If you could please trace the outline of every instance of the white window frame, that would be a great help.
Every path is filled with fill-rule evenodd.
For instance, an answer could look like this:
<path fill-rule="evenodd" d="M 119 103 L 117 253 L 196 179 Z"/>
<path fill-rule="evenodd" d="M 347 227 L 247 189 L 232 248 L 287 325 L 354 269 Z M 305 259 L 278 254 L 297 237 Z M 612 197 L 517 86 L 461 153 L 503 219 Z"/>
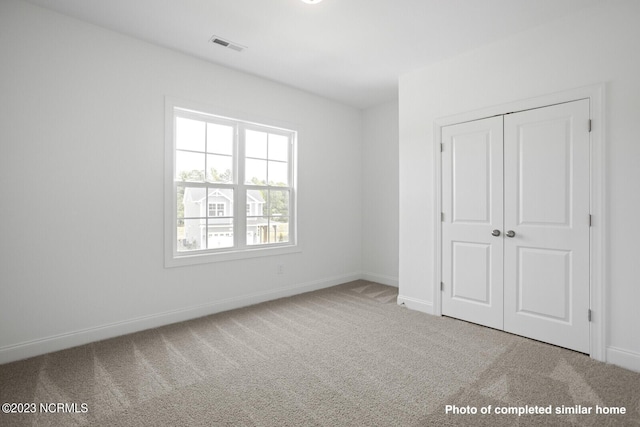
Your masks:
<path fill-rule="evenodd" d="M 273 256 L 297 252 L 301 252 L 298 241 L 297 212 L 297 131 L 291 129 L 291 125 L 282 126 L 273 121 L 262 118 L 254 120 L 246 114 L 235 112 L 226 115 L 223 109 L 167 97 L 165 101 L 165 236 L 165 267 L 172 267 L 266 256 Z M 185 252 L 177 252 L 177 187 L 179 182 L 175 180 L 175 164 L 176 152 L 175 129 L 177 116 L 228 124 L 233 124 L 235 128 L 233 155 L 233 182 L 229 184 L 201 184 L 204 186 L 233 189 L 234 198 L 233 209 L 234 233 L 234 247 L 228 248 L 202 249 Z M 289 166 L 289 187 L 244 184 L 244 128 L 255 130 L 257 128 L 263 131 L 288 136 L 290 143 L 288 164 Z M 247 190 L 252 189 L 264 189 L 289 190 L 289 241 L 255 245 L 247 245 Z M 208 205 L 204 213 L 209 214 Z"/>

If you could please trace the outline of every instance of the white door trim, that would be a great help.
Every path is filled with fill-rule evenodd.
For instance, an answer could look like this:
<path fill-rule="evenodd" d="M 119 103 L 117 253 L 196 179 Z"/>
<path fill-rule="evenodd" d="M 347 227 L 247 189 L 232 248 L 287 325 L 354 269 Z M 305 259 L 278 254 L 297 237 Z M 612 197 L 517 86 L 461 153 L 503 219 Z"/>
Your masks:
<path fill-rule="evenodd" d="M 590 117 L 593 122 L 590 136 L 590 210 L 593 221 L 590 230 L 590 306 L 592 313 L 590 328 L 590 357 L 600 361 L 606 361 L 606 297 L 605 284 L 608 271 L 606 237 L 607 222 L 606 213 L 606 153 L 604 140 L 605 132 L 605 84 L 601 83 L 548 95 L 508 103 L 440 118 L 434 121 L 434 213 L 434 249 L 433 314 L 442 316 L 442 297 L 440 287 L 442 280 L 442 236 L 441 223 L 442 201 L 441 160 L 442 127 L 449 125 L 500 115 L 584 99 L 590 99 Z"/>

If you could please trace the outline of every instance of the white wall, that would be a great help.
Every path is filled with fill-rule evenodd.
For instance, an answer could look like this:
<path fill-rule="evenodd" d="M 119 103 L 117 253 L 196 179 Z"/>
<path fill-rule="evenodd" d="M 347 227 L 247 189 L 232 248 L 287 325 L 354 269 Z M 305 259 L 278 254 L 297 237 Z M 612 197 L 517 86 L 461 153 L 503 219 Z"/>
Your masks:
<path fill-rule="evenodd" d="M 362 223 L 362 266 L 364 278 L 389 285 L 398 286 L 398 103 L 395 101 L 367 109 L 363 113 L 363 170 L 362 193 L 363 200 Z"/>
<path fill-rule="evenodd" d="M 0 1 L 0 201 L 0 358 L 2 362 L 272 298 L 361 278 L 362 113 L 358 110 L 278 84 L 218 66 L 59 15 L 20 1 Z M 164 96 L 175 97 L 291 124 L 299 129 L 299 230 L 303 251 L 296 254 L 168 269 L 163 268 Z M 276 264 L 284 264 L 284 275 L 276 275 Z"/>
<path fill-rule="evenodd" d="M 605 284 L 607 291 L 607 361 L 640 371 L 640 334 L 636 331 L 640 321 L 640 282 L 636 266 L 640 257 L 640 223 L 637 219 L 640 208 L 640 193 L 636 188 L 640 180 L 640 140 L 637 123 L 640 112 L 640 56 L 637 49 L 640 36 L 640 2 L 633 0 L 612 0 L 562 19 L 420 70 L 409 73 L 400 77 L 400 293 L 426 308 L 433 303 L 434 261 L 433 244 L 436 221 L 434 217 L 434 189 L 433 122 L 437 118 L 602 82 L 606 84 L 606 121 L 605 146 L 608 170 L 606 191 L 608 195 L 608 279 Z"/>

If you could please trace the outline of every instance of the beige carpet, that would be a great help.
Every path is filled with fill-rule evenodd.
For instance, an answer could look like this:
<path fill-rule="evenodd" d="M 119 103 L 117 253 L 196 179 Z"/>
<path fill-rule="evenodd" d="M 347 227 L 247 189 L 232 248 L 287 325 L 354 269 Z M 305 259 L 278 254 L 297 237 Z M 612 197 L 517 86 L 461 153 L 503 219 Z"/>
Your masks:
<path fill-rule="evenodd" d="M 597 362 L 584 355 L 457 320 L 426 315 L 396 306 L 397 289 L 359 280 L 336 287 L 96 343 L 0 366 L 0 402 L 34 402 L 39 406 L 35 414 L 0 414 L 0 426 L 44 425 L 61 426 L 88 425 L 123 426 L 290 426 L 559 425 L 595 426 L 610 425 L 640 426 L 640 374 Z M 562 407 L 623 407 L 626 415 L 447 415 L 446 405 L 501 408 Z M 42 413 L 40 403 L 77 403 L 79 413 Z"/>

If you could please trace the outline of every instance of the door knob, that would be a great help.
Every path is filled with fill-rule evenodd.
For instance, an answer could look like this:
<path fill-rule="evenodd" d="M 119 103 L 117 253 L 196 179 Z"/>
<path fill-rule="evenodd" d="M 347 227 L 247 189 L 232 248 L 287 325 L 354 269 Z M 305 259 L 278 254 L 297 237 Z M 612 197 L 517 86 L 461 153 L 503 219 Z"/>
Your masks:
<path fill-rule="evenodd" d="M 492 235 L 498 237 L 496 236 L 500 236 L 501 233 L 500 230 L 496 229 L 492 231 Z"/>
<path fill-rule="evenodd" d="M 511 238 L 515 237 L 516 233 L 512 230 L 510 230 L 506 232 L 506 236 Z"/>

